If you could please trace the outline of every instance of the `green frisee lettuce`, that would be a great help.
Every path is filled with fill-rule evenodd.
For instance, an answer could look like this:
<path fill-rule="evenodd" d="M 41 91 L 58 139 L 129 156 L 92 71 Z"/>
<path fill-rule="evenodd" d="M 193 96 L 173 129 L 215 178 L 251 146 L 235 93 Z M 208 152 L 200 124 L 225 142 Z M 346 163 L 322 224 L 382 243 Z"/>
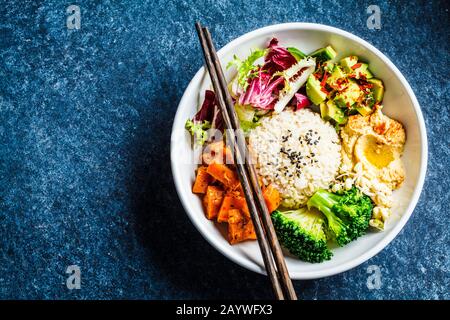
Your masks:
<path fill-rule="evenodd" d="M 203 145 L 208 139 L 208 134 L 207 130 L 211 128 L 211 125 L 209 121 L 198 122 L 194 122 L 190 119 L 188 119 L 185 124 L 185 128 L 191 133 L 194 138 L 196 143 L 199 145 Z"/>
<path fill-rule="evenodd" d="M 263 57 L 267 54 L 267 49 L 262 50 L 260 49 L 255 49 L 245 60 L 241 60 L 235 55 L 233 56 L 233 60 L 228 63 L 227 69 L 233 66 L 237 69 L 238 75 L 238 84 L 245 90 L 248 85 L 248 78 L 252 76 L 258 68 L 258 66 L 254 65 L 255 61 Z"/>

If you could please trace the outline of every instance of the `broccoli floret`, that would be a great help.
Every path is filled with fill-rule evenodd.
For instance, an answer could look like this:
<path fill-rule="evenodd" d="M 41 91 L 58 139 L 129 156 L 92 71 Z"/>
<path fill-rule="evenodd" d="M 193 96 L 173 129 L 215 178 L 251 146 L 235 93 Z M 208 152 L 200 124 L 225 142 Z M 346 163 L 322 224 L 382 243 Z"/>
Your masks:
<path fill-rule="evenodd" d="M 332 259 L 332 254 L 327 245 L 327 239 L 324 231 L 325 227 L 325 221 L 319 212 L 310 211 L 306 207 L 295 210 L 281 212 L 277 210 L 271 215 L 278 238 L 283 246 L 291 253 L 302 260 L 314 263 Z"/>
<path fill-rule="evenodd" d="M 370 219 L 372 214 L 373 205 L 369 197 L 363 194 L 355 187 L 339 194 L 332 193 L 325 190 L 319 190 L 310 198 L 307 204 L 308 208 L 314 207 L 321 211 L 326 216 L 329 234 L 334 238 L 338 245 L 342 246 L 354 240 L 365 233 L 368 228 Z"/>

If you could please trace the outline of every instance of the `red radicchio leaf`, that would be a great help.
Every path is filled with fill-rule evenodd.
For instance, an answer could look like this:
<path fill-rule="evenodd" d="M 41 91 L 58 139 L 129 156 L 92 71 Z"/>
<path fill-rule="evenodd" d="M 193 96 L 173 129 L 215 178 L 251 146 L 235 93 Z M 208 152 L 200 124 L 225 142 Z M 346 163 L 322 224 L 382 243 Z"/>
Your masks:
<path fill-rule="evenodd" d="M 240 96 L 239 101 L 240 105 L 250 105 L 255 108 L 264 109 L 273 109 L 274 103 L 276 96 L 275 94 L 278 92 L 278 85 L 284 82 L 284 79 L 282 77 L 278 77 L 272 78 L 270 74 L 260 71 L 258 76 L 252 79 L 244 94 Z"/>
<path fill-rule="evenodd" d="M 209 121 L 211 124 L 211 128 L 214 128 L 218 130 L 223 130 L 223 119 L 215 97 L 215 93 L 210 90 L 205 90 L 205 98 L 202 105 L 200 109 L 194 117 L 192 121 L 197 122 Z"/>
<path fill-rule="evenodd" d="M 307 97 L 307 96 L 304 95 L 300 93 L 296 93 L 294 97 L 295 101 L 296 110 L 299 110 L 306 107 L 310 105 L 311 103 Z"/>
<path fill-rule="evenodd" d="M 290 53 L 284 48 L 278 45 L 278 40 L 274 37 L 270 42 L 268 47 L 269 51 L 265 58 L 265 63 L 262 70 L 267 70 L 271 74 L 272 74 L 278 71 L 282 71 L 287 69 L 296 63 L 298 63 L 294 56 Z"/>
<path fill-rule="evenodd" d="M 202 105 L 200 109 L 194 117 L 192 122 L 202 122 L 206 120 L 211 121 L 213 117 L 214 108 L 215 102 L 215 96 L 214 92 L 210 90 L 206 90 L 205 93 L 205 98 Z"/>

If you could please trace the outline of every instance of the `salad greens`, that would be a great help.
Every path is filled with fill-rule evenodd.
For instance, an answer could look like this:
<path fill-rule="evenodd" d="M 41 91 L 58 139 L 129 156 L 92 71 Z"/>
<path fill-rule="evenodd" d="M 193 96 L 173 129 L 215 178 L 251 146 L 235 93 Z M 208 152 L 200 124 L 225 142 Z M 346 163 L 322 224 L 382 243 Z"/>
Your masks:
<path fill-rule="evenodd" d="M 250 106 L 236 104 L 235 107 L 236 112 L 240 122 L 241 129 L 243 130 L 244 134 L 247 134 L 253 129 L 260 125 L 260 117 L 256 114 L 256 110 Z"/>
<path fill-rule="evenodd" d="M 188 119 L 185 124 L 185 127 L 192 135 L 194 137 L 197 144 L 202 145 L 209 139 L 208 135 L 207 130 L 214 129 L 223 131 L 224 128 L 223 119 L 216 101 L 215 94 L 212 90 L 205 90 L 205 98 L 202 105 L 200 109 L 192 119 Z"/>
<path fill-rule="evenodd" d="M 228 69 L 231 67 L 235 67 L 237 71 L 237 82 L 242 88 L 246 89 L 248 85 L 248 79 L 254 76 L 256 70 L 257 72 L 258 67 L 254 65 L 257 60 L 265 56 L 267 52 L 267 49 L 261 50 L 257 49 L 252 52 L 248 57 L 248 58 L 242 61 L 235 55 L 233 56 L 233 60 L 228 63 L 227 68 Z"/>
<path fill-rule="evenodd" d="M 200 121 L 195 122 L 190 119 L 188 119 L 185 124 L 185 128 L 195 137 L 195 140 L 198 145 L 203 145 L 208 139 L 208 137 L 207 130 L 211 128 L 211 125 L 209 121 L 205 120 L 200 122 Z"/>
<path fill-rule="evenodd" d="M 236 68 L 236 75 L 228 86 L 230 93 L 234 100 L 237 113 L 244 133 L 248 133 L 252 129 L 259 125 L 260 117 L 270 112 L 280 112 L 289 104 L 298 110 L 311 104 L 310 99 L 298 91 L 314 71 L 316 66 L 314 58 L 309 57 L 297 48 L 280 46 L 277 39 L 273 37 L 266 48 L 253 50 L 247 58 L 243 60 L 234 55 L 232 60 L 227 64 L 227 69 Z M 223 130 L 223 120 L 215 100 L 214 92 L 207 90 L 205 94 L 205 99 L 200 109 L 194 117 L 186 122 L 185 127 L 195 138 L 196 143 L 203 144 L 208 140 L 207 130 L 212 129 Z"/>
<path fill-rule="evenodd" d="M 230 87 L 232 96 L 236 99 L 237 104 L 249 106 L 257 110 L 269 110 L 277 112 L 281 112 L 289 103 L 311 73 L 314 71 L 315 65 L 314 59 L 305 58 L 297 60 L 305 55 L 299 50 L 291 47 L 293 54 L 283 47 L 278 44 L 278 40 L 273 38 L 265 51 L 264 64 L 251 66 L 247 63 L 243 63 L 235 58 L 229 66 L 233 65 L 237 65 L 238 77 Z M 253 56 L 255 50 L 247 61 L 256 61 Z"/>
<path fill-rule="evenodd" d="M 272 75 L 278 71 L 283 71 L 289 68 L 297 62 L 297 60 L 288 50 L 283 47 L 278 45 L 278 40 L 274 37 L 270 42 L 268 48 L 268 52 L 265 58 L 265 63 L 263 67 L 264 70 L 267 70 L 268 73 Z"/>

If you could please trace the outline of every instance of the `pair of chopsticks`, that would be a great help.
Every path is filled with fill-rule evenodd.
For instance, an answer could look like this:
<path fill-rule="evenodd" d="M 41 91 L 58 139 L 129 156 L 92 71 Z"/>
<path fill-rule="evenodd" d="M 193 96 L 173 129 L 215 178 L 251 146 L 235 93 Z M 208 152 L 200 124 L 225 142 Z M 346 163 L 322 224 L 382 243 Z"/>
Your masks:
<path fill-rule="evenodd" d="M 282 300 L 297 300 L 296 294 L 291 281 L 281 248 L 279 243 L 259 184 L 256 170 L 251 160 L 251 157 L 235 111 L 233 102 L 227 88 L 227 84 L 208 28 L 202 27 L 198 21 L 196 27 L 198 35 L 202 48 L 205 60 L 217 99 L 227 130 L 227 144 L 233 152 L 234 160 L 239 178 L 242 186 L 255 230 L 267 273 L 271 281 L 273 289 L 277 299 Z"/>

